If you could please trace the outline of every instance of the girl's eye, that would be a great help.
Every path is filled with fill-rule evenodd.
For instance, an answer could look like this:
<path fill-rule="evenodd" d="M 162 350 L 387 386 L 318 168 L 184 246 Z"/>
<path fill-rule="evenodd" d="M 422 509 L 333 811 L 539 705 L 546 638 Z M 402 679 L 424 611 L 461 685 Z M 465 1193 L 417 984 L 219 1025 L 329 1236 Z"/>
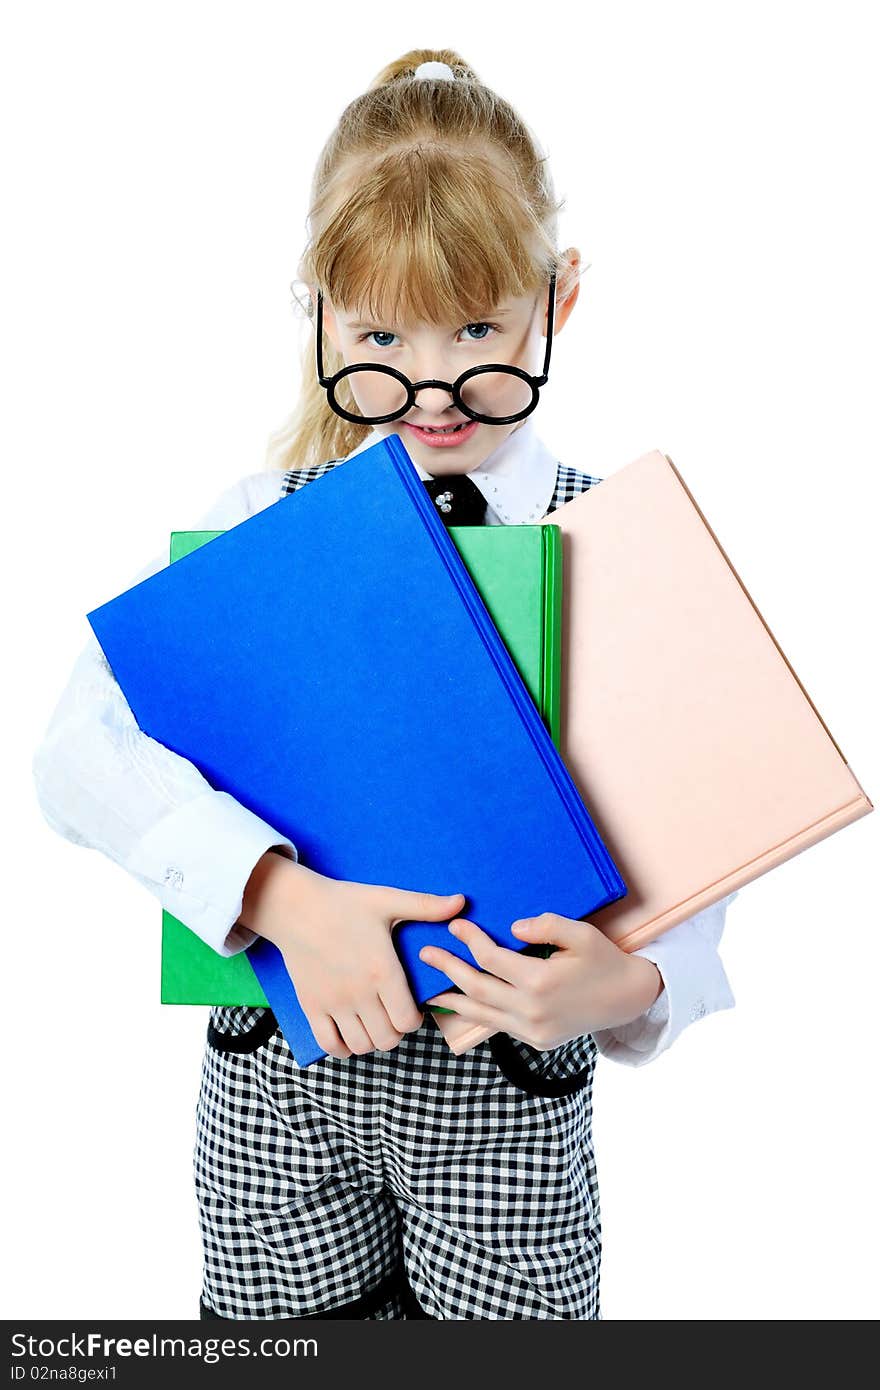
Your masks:
<path fill-rule="evenodd" d="M 484 330 L 495 331 L 495 326 L 485 322 L 479 322 L 466 325 L 464 331 L 468 331 L 472 329 L 479 330 Z M 466 340 L 467 341 L 484 341 L 488 335 L 488 332 L 478 332 L 477 336 Z"/>
<path fill-rule="evenodd" d="M 360 336 L 358 342 L 365 342 L 368 346 L 378 348 L 389 348 L 397 335 L 389 331 L 381 330 L 373 330 Z M 486 341 L 490 333 L 496 333 L 498 330 L 496 325 L 481 321 L 465 325 L 461 332 L 470 334 L 471 330 L 475 330 L 475 336 L 470 336 L 463 341 L 474 343 Z"/>

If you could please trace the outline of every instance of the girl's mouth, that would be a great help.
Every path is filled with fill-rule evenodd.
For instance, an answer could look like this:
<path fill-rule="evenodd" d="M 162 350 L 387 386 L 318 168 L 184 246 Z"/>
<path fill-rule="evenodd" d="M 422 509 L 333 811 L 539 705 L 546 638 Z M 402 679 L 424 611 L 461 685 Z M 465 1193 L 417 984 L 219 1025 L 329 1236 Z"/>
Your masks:
<path fill-rule="evenodd" d="M 472 437 L 478 425 L 479 421 L 466 421 L 449 429 L 439 430 L 430 430 L 405 422 L 401 422 L 419 439 L 434 448 L 446 448 L 458 446 Z"/>

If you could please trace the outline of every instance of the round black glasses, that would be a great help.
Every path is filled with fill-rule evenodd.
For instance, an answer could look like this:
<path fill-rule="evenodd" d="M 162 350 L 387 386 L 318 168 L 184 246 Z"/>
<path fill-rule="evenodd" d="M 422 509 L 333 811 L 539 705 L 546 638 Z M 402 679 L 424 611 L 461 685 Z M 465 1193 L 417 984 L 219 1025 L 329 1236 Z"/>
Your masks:
<path fill-rule="evenodd" d="M 323 299 L 320 289 L 317 295 L 316 330 L 316 362 L 318 383 L 326 390 L 330 407 L 343 418 L 354 423 L 375 425 L 392 421 L 406 414 L 416 403 L 417 392 L 425 388 L 439 388 L 449 392 L 456 407 L 471 419 L 485 424 L 504 425 L 522 420 L 535 409 L 539 398 L 539 388 L 547 383 L 553 336 L 556 275 L 554 271 L 550 276 L 548 294 L 546 348 L 541 375 L 534 376 L 515 366 L 507 364 L 483 364 L 464 371 L 453 384 L 432 378 L 413 383 L 404 374 L 385 364 L 361 363 L 346 366 L 331 377 L 324 376 L 322 343 L 323 329 Z M 345 380 L 354 410 L 337 399 L 337 390 Z M 358 376 L 358 401 L 348 378 Z"/>

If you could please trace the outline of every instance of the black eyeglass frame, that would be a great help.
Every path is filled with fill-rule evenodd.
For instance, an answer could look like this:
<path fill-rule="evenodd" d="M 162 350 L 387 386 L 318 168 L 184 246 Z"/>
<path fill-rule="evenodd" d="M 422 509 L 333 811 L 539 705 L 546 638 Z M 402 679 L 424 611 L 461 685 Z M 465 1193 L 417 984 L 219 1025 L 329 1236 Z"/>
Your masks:
<path fill-rule="evenodd" d="M 462 373 L 453 384 L 431 378 L 413 383 L 397 369 L 381 363 L 359 363 L 346 366 L 329 378 L 324 374 L 322 342 L 323 330 L 323 296 L 319 289 L 317 296 L 316 325 L 316 364 L 318 383 L 326 390 L 329 405 L 339 415 L 350 422 L 374 425 L 389 422 L 401 417 L 415 406 L 418 391 L 425 388 L 438 388 L 449 391 L 456 407 L 472 420 L 493 425 L 511 424 L 526 418 L 538 405 L 539 389 L 548 379 L 554 328 L 556 272 L 550 274 L 548 293 L 546 347 L 541 374 L 534 376 L 511 364 L 481 364 Z M 405 387 L 407 394 L 406 403 L 397 411 L 378 417 L 370 417 L 350 412 L 338 403 L 335 396 L 336 386 L 346 377 L 362 371 L 380 372 L 390 375 Z M 499 371 L 516 376 L 529 385 L 532 391 L 532 400 L 524 410 L 506 417 L 488 417 L 473 410 L 463 402 L 461 393 L 463 384 L 482 373 Z"/>

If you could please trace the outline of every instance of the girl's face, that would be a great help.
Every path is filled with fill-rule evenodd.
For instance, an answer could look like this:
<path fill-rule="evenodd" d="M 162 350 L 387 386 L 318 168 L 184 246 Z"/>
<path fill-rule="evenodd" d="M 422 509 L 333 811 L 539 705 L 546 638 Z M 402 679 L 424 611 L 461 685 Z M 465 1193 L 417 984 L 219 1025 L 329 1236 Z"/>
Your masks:
<path fill-rule="evenodd" d="M 346 365 L 376 362 L 394 367 L 412 381 L 431 379 L 451 382 L 471 367 L 492 363 L 515 365 L 534 375 L 540 371 L 546 345 L 548 291 L 546 285 L 535 295 L 511 298 L 486 310 L 485 319 L 465 324 L 436 325 L 425 321 L 406 322 L 372 321 L 357 311 L 324 300 L 324 324 L 327 335 Z M 426 386 L 417 393 L 416 403 L 406 415 L 375 427 L 383 436 L 398 433 L 414 462 L 433 476 L 468 473 L 480 467 L 494 450 L 526 421 L 496 426 L 471 420 L 454 406 L 450 391 Z M 526 387 L 525 400 L 506 398 L 511 389 L 516 396 L 520 390 L 515 378 L 486 375 L 472 379 L 474 392 L 489 393 L 486 400 L 475 394 L 472 407 L 481 414 L 515 414 L 532 396 Z M 367 415 L 389 414 L 397 403 L 383 397 L 399 389 L 387 374 L 374 377 L 356 372 L 347 379 L 359 408 Z M 560 300 L 558 276 L 554 339 L 570 315 L 580 291 L 577 279 L 565 300 Z M 573 248 L 563 254 L 574 268 L 579 264 L 579 252 Z M 461 429 L 443 436 L 428 432 L 461 424 Z M 501 386 L 503 395 L 491 400 L 493 381 Z"/>

